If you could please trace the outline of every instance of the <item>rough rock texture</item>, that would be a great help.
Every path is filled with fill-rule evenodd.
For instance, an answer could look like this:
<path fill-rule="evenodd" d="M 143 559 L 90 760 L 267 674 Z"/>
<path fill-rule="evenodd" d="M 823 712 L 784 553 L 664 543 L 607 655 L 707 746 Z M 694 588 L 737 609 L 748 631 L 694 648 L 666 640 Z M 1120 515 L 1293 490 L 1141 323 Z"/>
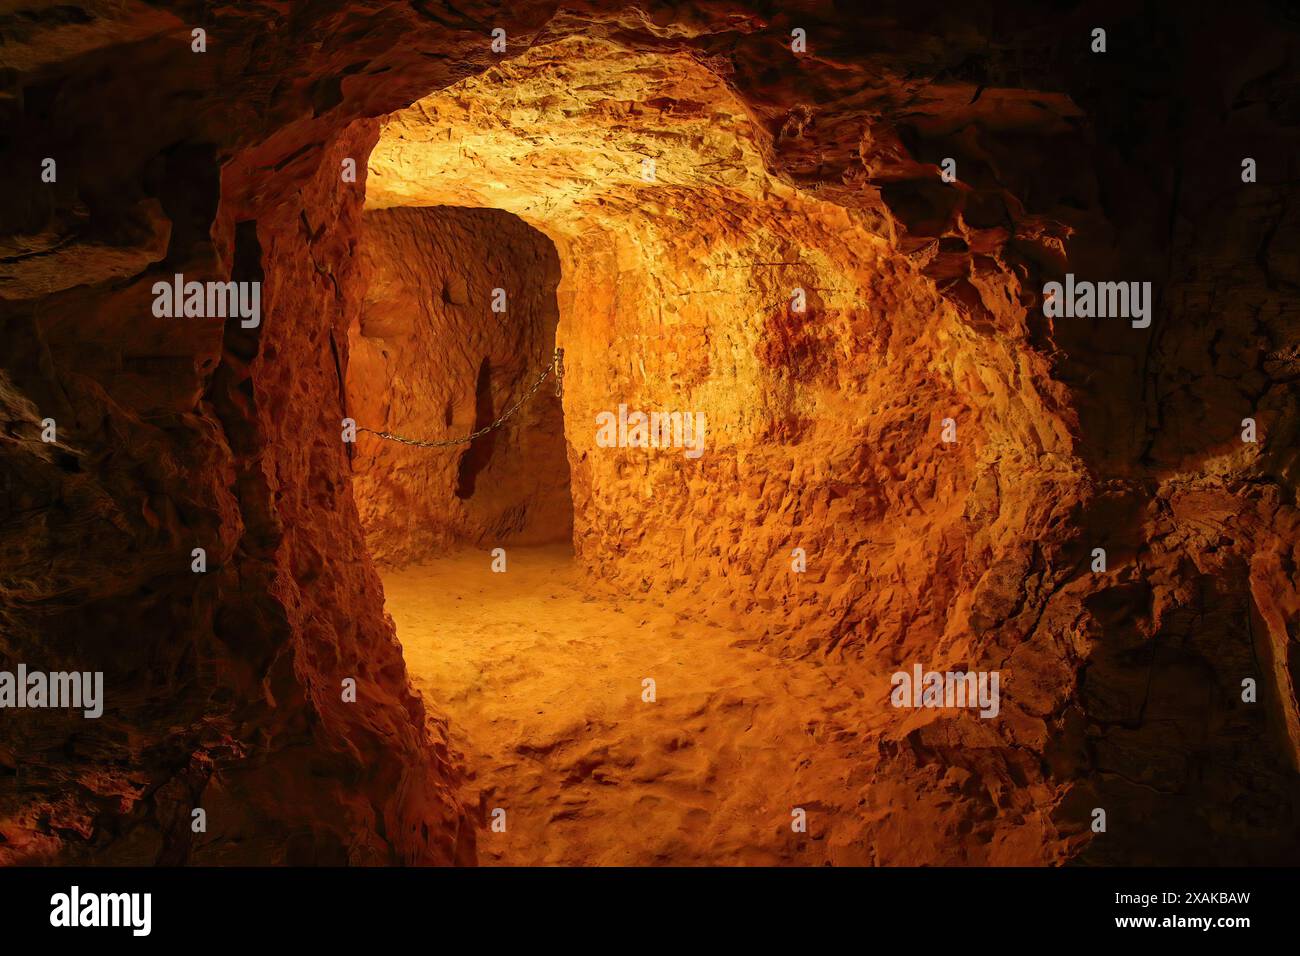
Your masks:
<path fill-rule="evenodd" d="M 177 209 L 166 257 L 127 283 L 78 286 L 36 302 L 10 302 L 6 321 L 31 347 L 12 354 L 5 393 L 10 409 L 57 421 L 59 443 L 43 444 L 30 424 L 11 425 L 5 484 L 17 518 L 5 526 L 5 663 L 38 669 L 104 670 L 107 700 L 104 718 L 92 721 L 60 712 L 6 712 L 4 858 L 29 863 L 66 847 L 65 858 L 118 863 L 327 863 L 446 862 L 473 858 L 473 833 L 451 796 L 452 778 L 436 750 L 437 725 L 426 730 L 423 706 L 407 687 L 400 651 L 383 614 L 379 583 L 360 538 L 339 430 L 342 389 L 340 357 L 348 319 L 361 304 L 356 283 L 320 274 L 315 256 L 348 256 L 362 212 L 330 170 L 298 184 L 297 201 L 255 211 L 221 195 L 215 166 L 182 154 L 162 178 L 188 181 L 187 205 L 209 204 L 194 221 Z M 266 322 L 256 331 L 218 320 L 169 320 L 152 316 L 151 284 L 176 272 L 200 279 L 218 275 L 262 280 Z M 305 329 L 273 318 L 286 304 L 331 319 Z M 193 806 L 207 811 L 207 833 L 191 832 Z M 206 572 L 190 570 L 194 547 L 206 549 Z M 355 704 L 342 700 L 345 677 L 359 685 Z M 335 212 L 315 228 L 308 217 L 327 204 Z M 222 172 L 226 184 L 237 182 L 243 171 L 234 163 Z M 322 401 L 335 405 L 334 421 L 321 416 Z"/>
<path fill-rule="evenodd" d="M 367 213 L 359 250 L 366 291 L 361 313 L 349 332 L 348 413 L 365 427 L 429 441 L 462 438 L 491 424 L 526 396 L 553 358 L 557 312 L 555 292 L 560 267 L 552 243 L 511 215 L 492 209 L 418 208 Z M 361 434 L 353 461 L 354 493 L 372 556 L 380 564 L 400 564 L 459 543 L 488 547 L 571 539 L 572 513 L 561 411 L 552 375 L 501 427 L 468 443 L 438 450 L 414 447 Z M 504 291 L 504 313 L 492 310 L 495 289 Z"/>
<path fill-rule="evenodd" d="M 1024 316 L 1004 278 L 986 276 L 987 295 L 1003 314 L 1003 335 L 978 334 L 911 261 L 873 231 L 874 220 L 796 191 L 763 168 L 764 140 L 726 85 L 688 56 L 633 55 L 605 42 L 575 38 L 526 52 L 502 68 L 419 102 L 385 124 L 372 158 L 368 203 L 494 202 L 547 230 L 563 259 L 560 342 L 570 359 L 566 407 L 580 555 L 622 584 L 679 594 L 702 584 L 765 612 L 754 619 L 797 653 L 872 644 L 898 648 L 905 659 L 939 641 L 948 622 L 965 631 L 968 613 L 951 613 L 958 593 L 973 601 L 996 585 L 988 568 L 1034 546 L 1025 533 L 1052 525 L 1077 499 L 1083 468 L 1074 457 L 1065 389 L 1051 381 L 1044 358 L 1025 346 Z M 706 452 L 696 461 L 676 449 L 599 448 L 595 416 L 622 403 L 633 409 L 703 412 L 707 419 Z M 807 578 L 792 578 L 789 555 L 795 546 L 812 556 Z M 945 448 L 940 421 L 957 420 L 959 442 Z M 654 183 L 642 180 L 642 156 L 656 159 Z M 542 125 L 543 105 L 554 102 L 558 118 Z M 804 292 L 804 312 L 791 302 L 797 289 Z"/>
<path fill-rule="evenodd" d="M 339 423 L 347 397 L 348 329 L 363 318 L 363 181 L 340 181 L 344 156 L 365 167 L 380 117 L 420 101 L 455 128 L 402 112 L 384 128 L 370 205 L 470 204 L 505 209 L 548 233 L 560 255 L 559 343 L 572 352 L 565 412 L 578 555 L 610 589 L 643 588 L 750 621 L 765 652 L 850 664 L 863 694 L 885 696 L 894 665 L 999 667 L 1004 681 L 1000 719 L 904 711 L 871 739 L 875 777 L 854 784 L 892 797 L 861 834 L 881 862 L 1294 862 L 1298 842 L 1297 589 L 1297 205 L 1289 200 L 1298 135 L 1295 20 L 1282 6 L 1247 2 L 1208 17 L 1030 3 L 847 11 L 830 4 L 754 8 L 728 3 L 511 5 L 505 58 L 488 47 L 498 15 L 474 4 L 321 3 L 302 8 L 57 4 L 3 14 L 0 176 L 23 185 L 0 201 L 0 509 L 0 664 L 105 670 L 109 709 L 97 723 L 38 711 L 0 716 L 0 859 L 349 862 L 472 860 L 474 840 L 433 720 L 411 691 L 364 542 Z M 709 449 L 698 461 L 593 447 L 593 414 L 623 402 L 706 411 Z M 151 282 L 180 270 L 190 278 L 263 278 L 263 326 L 152 318 Z M 1153 281 L 1158 305 L 1150 330 L 1114 320 L 1045 319 L 1038 290 L 1069 270 L 1084 278 Z M 915 849 L 917 827 L 943 837 L 933 858 Z M 1109 53 L 1089 53 L 1089 30 L 1107 24 Z M 208 809 L 209 833 L 190 834 L 189 809 Z M 190 548 L 208 548 L 207 575 L 190 573 Z M 808 550 L 808 574 L 788 573 L 794 546 Z M 1240 442 L 1241 418 L 1258 420 L 1260 443 Z M 343 677 L 358 677 L 359 702 L 340 703 Z M 809 53 L 790 53 L 791 28 L 808 30 Z M 59 421 L 59 444 L 39 441 L 42 418 Z M 1087 830 L 1096 806 L 1109 811 L 1107 834 Z M 191 27 L 208 30 L 208 52 L 190 52 Z M 1260 681 L 1259 704 L 1240 701 L 1245 677 Z M 45 156 L 59 159 L 57 183 L 39 182 Z M 1259 182 L 1241 183 L 1242 157 L 1258 160 Z M 1090 572 L 1089 552 L 1108 548 L 1106 574 Z M 957 184 L 938 179 L 942 158 L 957 159 Z M 958 442 L 939 442 L 940 419 L 955 419 Z M 807 312 L 789 310 L 793 285 L 808 291 Z"/>

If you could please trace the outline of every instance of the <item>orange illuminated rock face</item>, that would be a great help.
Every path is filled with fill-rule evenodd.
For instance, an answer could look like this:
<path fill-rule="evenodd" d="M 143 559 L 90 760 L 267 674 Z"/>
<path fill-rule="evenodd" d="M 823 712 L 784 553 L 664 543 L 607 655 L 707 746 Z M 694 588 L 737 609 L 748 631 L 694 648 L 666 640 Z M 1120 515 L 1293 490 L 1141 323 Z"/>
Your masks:
<path fill-rule="evenodd" d="M 1025 534 L 1077 504 L 1082 466 L 1073 456 L 1069 402 L 1027 340 L 1019 284 L 992 270 L 980 280 L 1005 335 L 980 334 L 912 261 L 892 248 L 874 216 L 815 198 L 773 177 L 763 161 L 773 147 L 726 85 L 688 56 L 633 55 L 612 44 L 576 38 L 526 53 L 485 77 L 464 81 L 386 120 L 371 159 L 368 205 L 500 204 L 553 237 L 561 256 L 560 337 L 570 365 L 565 406 L 579 554 L 619 583 L 685 595 L 698 587 L 738 602 L 790 652 L 882 645 L 931 647 L 946 627 L 960 590 L 989 602 L 995 583 L 978 588 L 989 566 L 1027 564 Z M 704 415 L 703 451 L 695 458 L 681 450 L 597 447 L 597 420 L 626 409 Z M 809 554 L 809 574 L 791 578 L 792 549 Z M 543 127 L 534 118 L 567 97 L 573 102 Z M 957 423 L 957 442 L 942 442 L 943 419 Z"/>
<path fill-rule="evenodd" d="M 591 590 L 659 595 L 674 614 L 740 629 L 767 658 L 824 660 L 841 692 L 887 700 L 893 670 L 974 668 L 1002 674 L 998 718 L 898 709 L 858 744 L 870 774 L 846 775 L 846 806 L 872 807 L 839 836 L 851 860 L 884 863 L 1293 862 L 1299 817 L 1297 675 L 1297 220 L 1281 174 L 1300 142 L 1287 102 L 1285 38 L 1271 39 L 1269 7 L 1250 3 L 1174 36 L 1135 15 L 1113 25 L 1130 42 L 1100 66 L 1086 51 L 1087 17 L 1019 4 L 996 32 L 974 11 L 875 10 L 866 21 L 828 3 L 774 16 L 731 1 L 683 7 L 513 4 L 508 53 L 490 51 L 491 10 L 356 2 L 289 14 L 224 8 L 211 14 L 209 53 L 191 53 L 189 23 L 140 6 L 33 14 L 8 44 L 5 181 L 25 184 L 0 201 L 0 407 L 9 423 L 0 446 L 0 664 L 104 670 L 109 702 L 98 723 L 48 711 L 5 717 L 0 735 L 0 862 L 473 863 L 480 812 L 448 752 L 446 718 L 411 690 L 376 569 L 454 545 L 571 537 Z M 343 419 L 434 439 L 467 432 L 527 384 L 555 343 L 567 350 L 563 403 L 542 395 L 491 444 L 444 453 L 341 441 Z M 1040 290 L 1065 273 L 1158 284 L 1154 325 L 1044 316 Z M 262 324 L 155 316 L 151 286 L 174 277 L 262 282 Z M 702 454 L 604 444 L 599 422 L 621 409 L 703 415 Z M 496 326 L 487 301 L 499 286 L 517 325 Z M 1244 150 L 1259 160 L 1260 182 L 1239 181 Z M 791 53 L 792 28 L 807 29 L 811 55 Z M 46 156 L 58 158 L 57 182 L 35 181 Z M 208 832 L 189 829 L 194 806 L 207 809 Z M 58 421 L 57 442 L 40 440 L 43 419 Z M 1220 67 L 1224 44 L 1251 52 Z"/>
<path fill-rule="evenodd" d="M 990 785 L 1017 792 L 1017 819 L 1004 818 L 992 853 L 966 848 L 961 837 L 935 856 L 916 857 L 900 842 L 888 859 L 1047 861 L 1063 852 L 1038 820 L 1059 792 L 1018 749 L 1043 750 L 1053 734 L 1050 718 L 1074 692 L 1068 651 L 1058 644 L 1016 654 L 1071 557 L 1071 519 L 1091 494 L 1084 467 L 1073 452 L 1074 417 L 1064 388 L 1052 383 L 1046 360 L 1029 342 L 1019 283 L 990 265 L 975 294 L 993 328 L 981 329 L 879 231 L 877 217 L 804 194 L 771 175 L 763 158 L 774 146 L 751 122 L 732 91 L 687 56 L 632 55 L 608 43 L 575 39 L 531 50 L 488 76 L 467 80 L 384 120 L 371 160 L 368 205 L 500 204 L 553 237 L 561 258 L 559 339 L 569 361 L 564 406 L 578 557 L 611 592 L 652 593 L 690 619 L 737 626 L 776 655 L 827 655 L 859 662 L 864 693 L 888 694 L 890 673 L 918 661 L 937 669 L 999 669 L 1024 694 L 1008 702 L 996 729 L 935 712 L 902 713 L 882 738 L 945 749 Z M 942 766 L 918 766 L 908 743 L 861 793 L 875 807 L 899 800 L 892 773 L 917 790 L 909 814 L 944 819 L 955 835 L 971 806 L 945 795 Z M 684 413 L 705 426 L 691 447 L 608 447 L 600 423 L 639 412 Z M 535 123 L 551 103 L 569 103 L 550 124 Z M 887 826 L 858 835 L 863 842 L 889 839 Z"/>

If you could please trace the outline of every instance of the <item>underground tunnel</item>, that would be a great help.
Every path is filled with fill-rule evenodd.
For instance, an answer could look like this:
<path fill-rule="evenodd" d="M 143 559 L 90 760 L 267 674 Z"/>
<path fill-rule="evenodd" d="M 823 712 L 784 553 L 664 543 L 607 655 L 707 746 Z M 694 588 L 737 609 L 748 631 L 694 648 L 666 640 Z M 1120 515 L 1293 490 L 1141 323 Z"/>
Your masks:
<path fill-rule="evenodd" d="M 0 405 L 6 423 L 0 445 L 0 672 L 102 674 L 102 715 L 6 697 L 0 741 L 0 863 L 255 865 L 1113 865 L 1295 862 L 1300 823 L 1300 711 L 1297 707 L 1297 215 L 1285 188 L 1298 125 L 1286 106 L 1289 36 L 1279 32 L 1229 68 L 1208 54 L 1226 35 L 1268 23 L 1268 4 L 1243 4 L 1238 21 L 1166 35 L 1136 13 L 1115 25 L 1107 61 L 1089 51 L 1089 14 L 1045 10 L 851 13 L 817 2 L 780 12 L 723 2 L 696 6 L 522 3 L 497 44 L 495 11 L 362 3 L 182 14 L 151 8 L 34 14 L 9 29 L 3 173 L 32 187 L 0 203 Z M 1132 283 L 1144 317 L 1077 309 L 1086 283 Z M 1165 105 L 1184 88 L 1203 93 L 1175 115 Z"/>

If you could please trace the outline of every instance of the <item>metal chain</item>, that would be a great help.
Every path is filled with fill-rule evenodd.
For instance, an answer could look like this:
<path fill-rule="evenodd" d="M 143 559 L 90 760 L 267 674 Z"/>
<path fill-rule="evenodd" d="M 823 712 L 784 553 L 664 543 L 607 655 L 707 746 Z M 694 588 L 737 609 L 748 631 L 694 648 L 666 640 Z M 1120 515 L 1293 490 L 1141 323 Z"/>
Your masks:
<path fill-rule="evenodd" d="M 445 447 L 468 443 L 502 426 L 530 397 L 536 393 L 553 369 L 556 374 L 556 395 L 561 397 L 564 376 L 563 349 L 557 347 L 552 362 L 545 366 L 531 388 L 517 401 L 492 423 L 461 438 L 432 441 L 411 438 L 384 431 L 378 431 L 358 425 L 356 431 L 372 434 L 379 438 L 412 446 L 427 448 Z"/>

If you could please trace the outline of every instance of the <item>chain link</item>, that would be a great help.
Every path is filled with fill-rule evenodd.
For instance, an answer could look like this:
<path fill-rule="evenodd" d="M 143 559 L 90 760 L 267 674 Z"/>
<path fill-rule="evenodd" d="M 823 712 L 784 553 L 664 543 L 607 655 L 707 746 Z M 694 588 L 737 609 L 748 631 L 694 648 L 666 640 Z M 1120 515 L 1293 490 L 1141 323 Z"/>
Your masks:
<path fill-rule="evenodd" d="M 461 438 L 432 441 L 411 438 L 384 431 L 378 431 L 358 425 L 357 431 L 371 434 L 381 439 L 424 448 L 439 448 L 468 443 L 499 428 L 530 398 L 536 393 L 551 372 L 555 370 L 556 382 L 556 397 L 561 396 L 564 376 L 563 349 L 557 347 L 552 362 L 545 366 L 534 383 L 525 394 L 492 423 Z"/>

